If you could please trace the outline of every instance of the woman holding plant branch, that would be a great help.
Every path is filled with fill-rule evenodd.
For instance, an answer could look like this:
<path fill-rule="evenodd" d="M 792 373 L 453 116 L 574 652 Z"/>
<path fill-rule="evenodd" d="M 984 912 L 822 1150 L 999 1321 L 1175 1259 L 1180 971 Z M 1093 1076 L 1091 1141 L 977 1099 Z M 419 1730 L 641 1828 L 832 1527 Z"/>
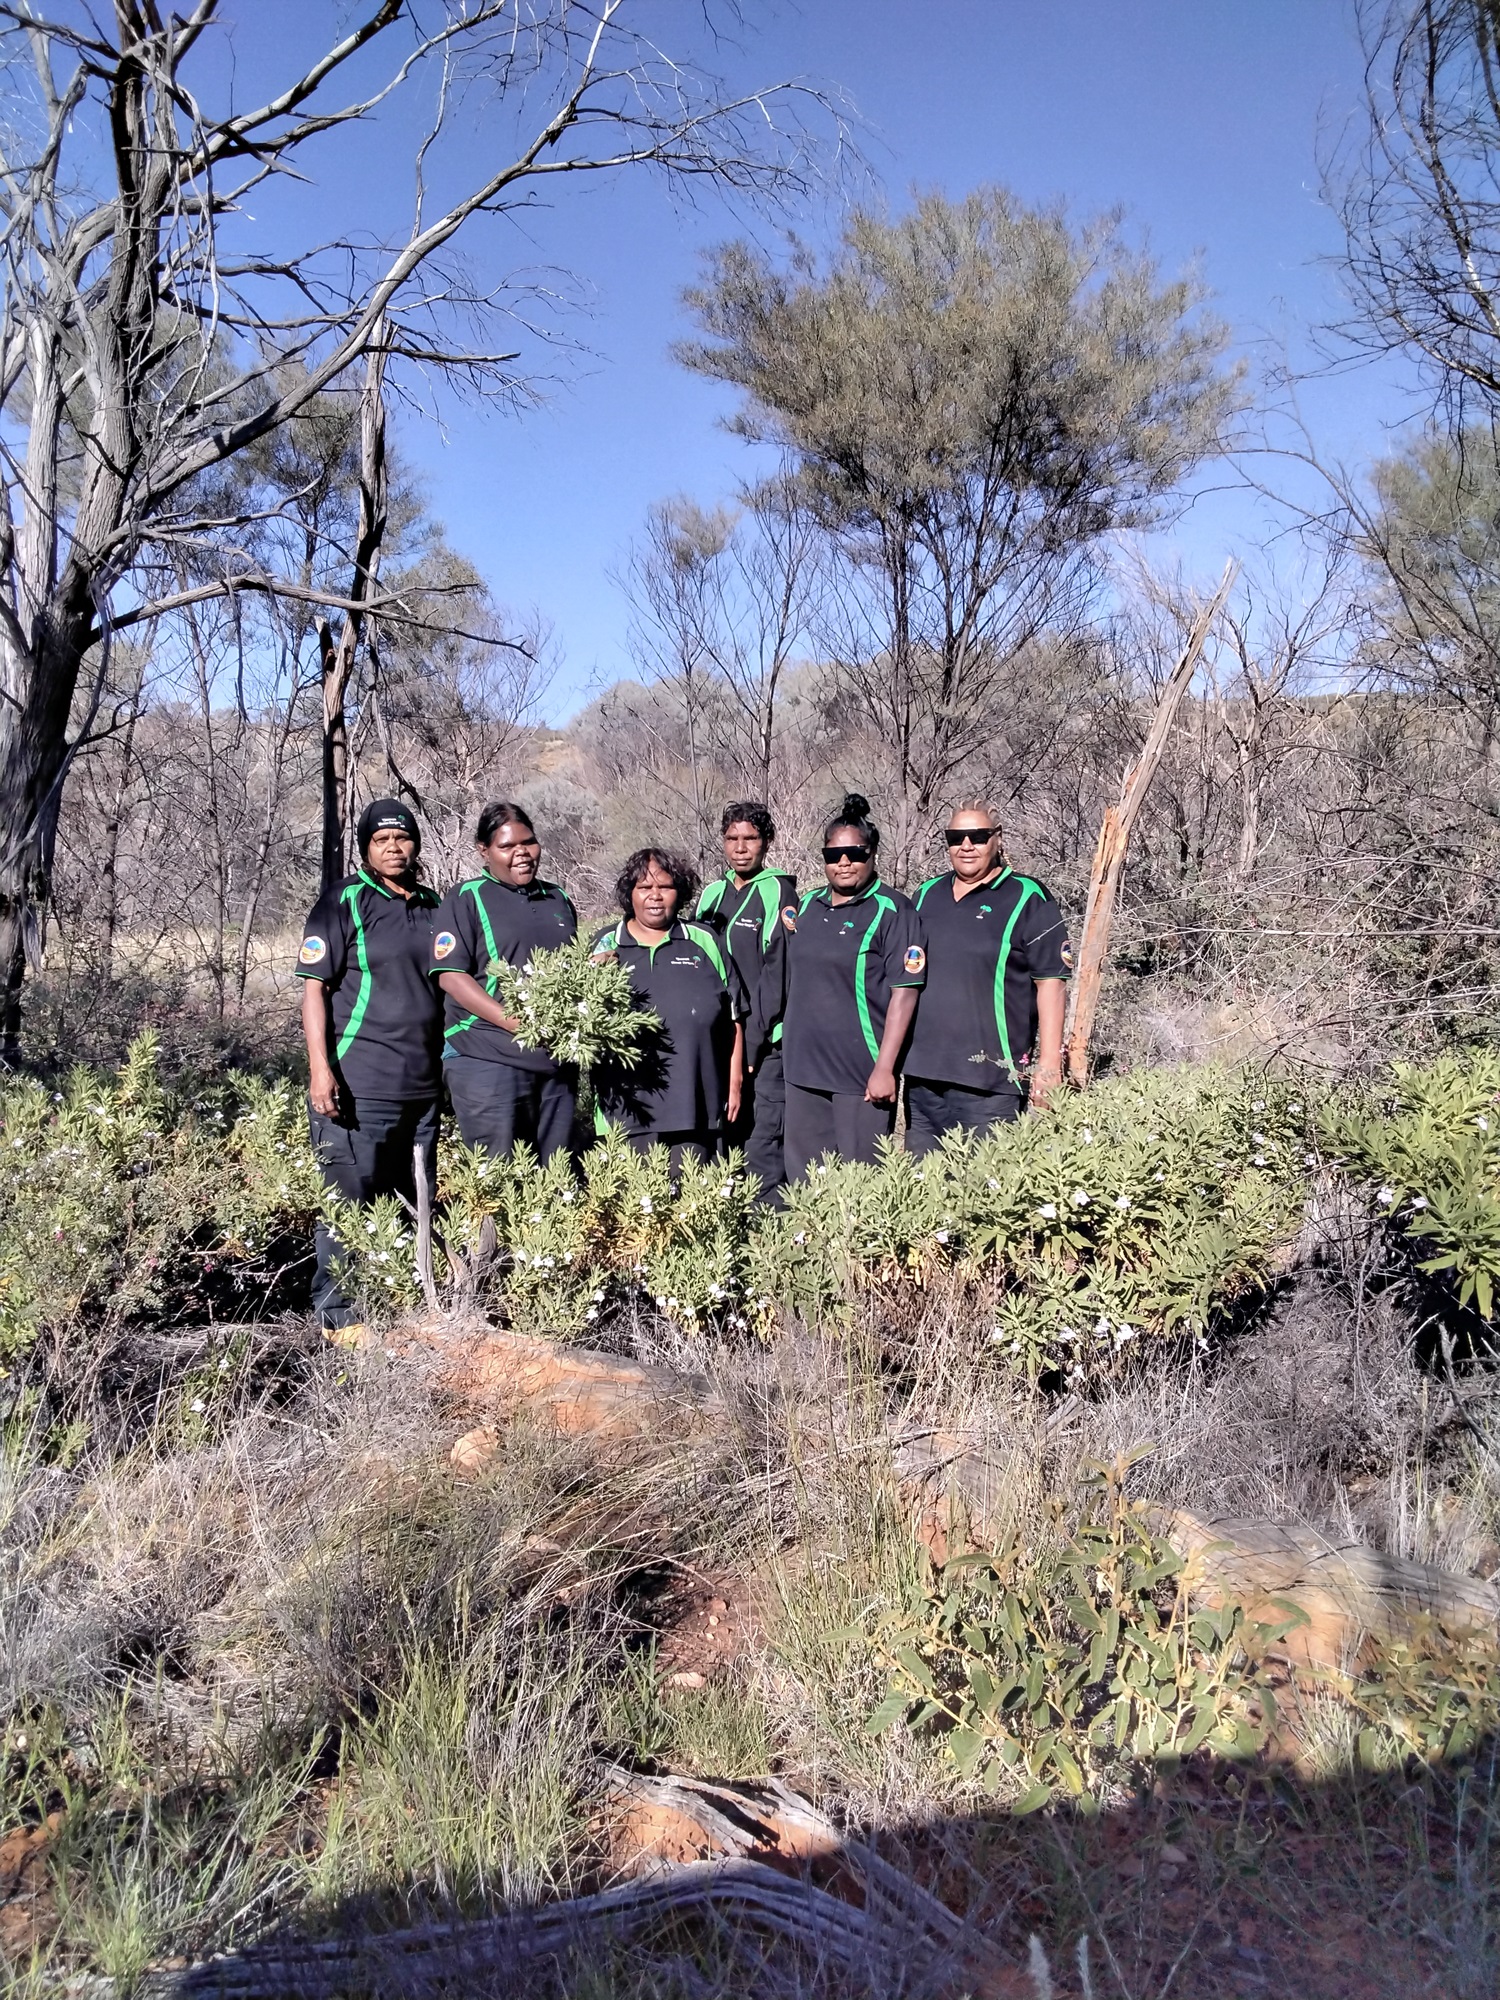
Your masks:
<path fill-rule="evenodd" d="M 639 1003 L 653 1012 L 659 1024 L 648 1041 L 643 1059 L 627 1074 L 604 1072 L 597 1079 L 599 1123 L 621 1129 L 640 1150 L 661 1143 L 670 1149 L 674 1172 L 685 1158 L 705 1159 L 723 1150 L 725 1127 L 739 1115 L 744 1073 L 744 1020 L 750 1008 L 743 979 L 732 957 L 705 926 L 678 917 L 698 889 L 697 877 L 684 861 L 662 850 L 647 847 L 629 856 L 617 884 L 621 918 L 598 935 L 593 949 L 596 959 L 613 957 L 627 972 Z"/>
<path fill-rule="evenodd" d="M 530 1145 L 544 1163 L 569 1144 L 575 1112 L 575 1078 L 536 1038 L 516 1039 L 521 1024 L 503 1003 L 500 991 L 505 967 L 526 968 L 534 952 L 566 945 L 577 936 L 577 911 L 562 890 L 539 877 L 540 846 L 529 813 L 513 801 L 495 801 L 482 810 L 474 839 L 482 873 L 447 892 L 433 927 L 430 970 L 445 995 L 447 1021 L 443 1067 L 463 1140 L 501 1158 L 510 1155 L 518 1139 Z"/>

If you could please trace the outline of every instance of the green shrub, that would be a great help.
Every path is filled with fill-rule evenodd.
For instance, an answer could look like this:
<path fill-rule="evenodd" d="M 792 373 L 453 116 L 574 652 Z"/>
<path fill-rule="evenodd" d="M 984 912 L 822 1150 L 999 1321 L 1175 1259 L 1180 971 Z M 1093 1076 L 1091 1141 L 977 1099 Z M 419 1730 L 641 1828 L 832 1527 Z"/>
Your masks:
<path fill-rule="evenodd" d="M 1453 1288 L 1460 1306 L 1473 1306 L 1484 1320 L 1493 1321 L 1500 1288 L 1500 1053 L 1487 1050 L 1441 1057 L 1424 1066 L 1396 1064 L 1385 1087 L 1343 1095 L 1328 1106 L 1323 1121 L 1323 1140 L 1333 1158 L 1368 1195 L 1373 1210 L 1409 1250 L 1418 1269 Z"/>
<path fill-rule="evenodd" d="M 958 1772 L 1014 1796 L 1013 1810 L 1025 1814 L 1063 1795 L 1090 1807 L 1108 1785 L 1134 1779 L 1143 1766 L 1177 1762 L 1201 1749 L 1246 1758 L 1262 1748 L 1275 1718 L 1274 1700 L 1256 1661 L 1265 1644 L 1286 1629 L 1246 1631 L 1238 1610 L 1193 1611 L 1182 1583 L 1182 1560 L 1144 1525 L 1123 1492 L 1128 1459 L 1084 1477 L 1079 1523 L 1055 1548 L 1037 1552 L 1012 1535 L 1000 1549 L 956 1555 L 937 1565 L 924 1556 L 903 1602 L 877 1610 L 866 1633 L 850 1632 L 851 1642 L 871 1644 L 890 1684 L 865 1726 L 875 1735 L 903 1721 L 915 1731 L 933 1731 Z"/>
<path fill-rule="evenodd" d="M 1024 1119 L 977 1140 L 957 1134 L 922 1161 L 889 1148 L 878 1170 L 829 1164 L 790 1191 L 784 1213 L 764 1226 L 760 1262 L 773 1273 L 777 1296 L 810 1314 L 837 1314 L 863 1289 L 920 1286 L 945 1268 L 982 1282 L 994 1307 L 989 1339 L 1004 1360 L 1030 1378 L 1055 1369 L 1076 1380 L 1129 1366 L 1147 1343 L 1169 1336 L 1204 1337 L 1214 1313 L 1265 1284 L 1275 1254 L 1299 1225 L 1310 1165 L 1305 1104 L 1290 1085 L 1212 1067 L 1138 1073 L 1076 1095 L 1060 1095 L 1045 1116 Z"/>

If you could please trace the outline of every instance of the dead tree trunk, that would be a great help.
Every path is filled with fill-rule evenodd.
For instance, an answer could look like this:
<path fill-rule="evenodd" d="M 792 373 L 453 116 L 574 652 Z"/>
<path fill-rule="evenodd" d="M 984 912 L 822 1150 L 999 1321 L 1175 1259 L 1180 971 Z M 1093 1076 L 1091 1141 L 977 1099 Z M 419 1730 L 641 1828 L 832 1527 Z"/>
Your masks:
<path fill-rule="evenodd" d="M 1067 1043 L 1069 1077 L 1078 1086 L 1087 1082 L 1089 1043 L 1094 1023 L 1119 886 L 1131 832 L 1161 760 L 1177 707 L 1193 676 L 1211 628 L 1225 601 L 1239 567 L 1231 560 L 1212 600 L 1197 617 L 1185 648 L 1163 690 L 1139 757 L 1124 776 L 1119 804 L 1106 808 L 1096 847 L 1072 993 L 1072 1015 Z"/>
<path fill-rule="evenodd" d="M 346 698 L 366 620 L 364 612 L 350 609 L 344 616 L 336 638 L 328 620 L 320 620 L 317 627 L 323 692 L 322 795 L 322 885 L 325 890 L 345 872 L 349 749 Z M 361 445 L 358 525 L 349 600 L 356 605 L 369 601 L 375 589 L 387 519 L 386 428 L 383 381 L 387 350 L 383 319 L 373 330 L 361 400 Z"/>

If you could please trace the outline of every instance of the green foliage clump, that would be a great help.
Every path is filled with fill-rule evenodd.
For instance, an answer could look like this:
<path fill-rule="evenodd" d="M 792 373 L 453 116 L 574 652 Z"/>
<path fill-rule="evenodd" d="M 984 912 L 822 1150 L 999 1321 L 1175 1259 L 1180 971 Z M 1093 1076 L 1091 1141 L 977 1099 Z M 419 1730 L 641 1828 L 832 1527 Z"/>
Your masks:
<path fill-rule="evenodd" d="M 1214 1313 L 1265 1283 L 1276 1251 L 1297 1228 L 1310 1164 L 1304 1102 L 1288 1084 L 1209 1067 L 1138 1073 L 1076 1095 L 1059 1095 L 1045 1116 L 1021 1120 L 980 1139 L 955 1134 L 922 1160 L 889 1148 L 878 1170 L 830 1163 L 789 1191 L 784 1213 L 764 1226 L 762 1262 L 774 1272 L 778 1295 L 807 1313 L 834 1314 L 861 1290 L 922 1285 L 951 1268 L 985 1285 L 994 1308 L 990 1342 L 1009 1364 L 1032 1379 L 1046 1369 L 1077 1379 L 1117 1371 L 1154 1338 L 1203 1335 Z"/>
<path fill-rule="evenodd" d="M 278 1254 L 296 1258 L 324 1196 L 308 1147 L 300 1094 L 289 1084 L 246 1083 L 239 1096 L 187 1102 L 164 1090 L 158 1074 L 156 1038 L 148 1033 L 138 1038 L 117 1075 L 76 1068 L 56 1093 L 23 1079 L 0 1090 L 0 1370 L 15 1361 L 43 1335 L 177 1317 L 224 1293 L 252 1302 L 275 1287 Z"/>
<path fill-rule="evenodd" d="M 585 1157 L 578 1178 L 561 1154 L 542 1168 L 524 1146 L 504 1162 L 450 1141 L 440 1148 L 440 1193 L 449 1252 L 473 1258 L 481 1251 L 488 1220 L 500 1255 L 500 1274 L 491 1287 L 493 1301 L 513 1325 L 528 1331 L 566 1335 L 582 1333 L 627 1292 L 640 1292 L 677 1323 L 690 1330 L 743 1331 L 763 1321 L 773 1301 L 755 1280 L 755 1184 L 739 1155 L 672 1174 L 664 1147 L 642 1155 L 619 1132 L 609 1131 Z"/>
<path fill-rule="evenodd" d="M 1459 1306 L 1473 1306 L 1484 1320 L 1493 1320 L 1500 1289 L 1500 1052 L 1485 1050 L 1445 1055 L 1426 1065 L 1395 1064 L 1387 1089 L 1349 1094 L 1329 1105 L 1324 1118 L 1323 1140 L 1335 1160 L 1370 1194 L 1375 1210 L 1412 1252 L 1418 1269 L 1454 1287 Z"/>
<path fill-rule="evenodd" d="M 490 961 L 488 971 L 496 986 L 496 997 L 518 1024 L 515 1037 L 519 1047 L 544 1049 L 560 1063 L 587 1072 L 607 1062 L 612 1069 L 627 1073 L 639 1066 L 647 1033 L 660 1025 L 657 1015 L 639 1004 L 627 971 L 614 956 L 593 957 L 589 940 L 581 936 L 562 946 L 535 952 L 522 969 L 502 960 Z"/>
<path fill-rule="evenodd" d="M 1240 1759 L 1260 1751 L 1275 1720 L 1275 1701 L 1257 1663 L 1266 1642 L 1285 1629 L 1248 1631 L 1238 1610 L 1192 1610 L 1180 1558 L 1147 1528 L 1124 1494 L 1128 1459 L 1085 1475 L 1079 1524 L 1057 1547 L 1037 1553 L 1014 1534 L 997 1550 L 954 1555 L 938 1565 L 924 1555 L 903 1601 L 876 1614 L 870 1632 L 849 1635 L 872 1645 L 890 1684 L 865 1726 L 876 1735 L 903 1721 L 914 1730 L 940 1732 L 943 1751 L 960 1772 L 996 1791 L 1014 1790 L 1014 1811 L 1028 1813 L 1061 1796 L 1094 1806 L 1106 1785 L 1205 1750 Z"/>

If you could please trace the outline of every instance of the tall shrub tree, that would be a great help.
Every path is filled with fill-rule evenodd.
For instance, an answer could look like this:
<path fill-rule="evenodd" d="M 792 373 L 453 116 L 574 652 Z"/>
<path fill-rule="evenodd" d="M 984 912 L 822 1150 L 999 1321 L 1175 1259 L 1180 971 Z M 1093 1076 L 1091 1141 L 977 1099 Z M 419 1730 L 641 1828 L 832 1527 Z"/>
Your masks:
<path fill-rule="evenodd" d="M 107 680 L 110 634 L 182 600 L 144 604 L 131 588 L 148 553 L 234 533 L 198 501 L 210 473 L 278 430 L 330 386 L 349 384 L 374 345 L 497 394 L 515 394 L 514 355 L 487 343 L 496 298 L 442 263 L 445 250 L 474 218 L 513 210 L 547 177 L 645 164 L 764 191 L 803 171 L 803 138 L 767 119 L 767 92 L 740 99 L 694 77 L 681 13 L 659 0 L 367 0 L 351 12 L 328 8 L 327 41 L 317 45 L 319 9 L 291 35 L 283 18 L 251 7 L 236 23 L 238 66 L 214 42 L 219 0 L 195 0 L 186 15 L 165 15 L 154 0 L 62 0 L 42 18 L 6 0 L 0 18 L 7 126 L 0 140 L 0 720 L 0 1051 L 15 1049 L 26 949 L 39 950 L 63 782 Z M 314 177 L 332 136 L 417 92 L 428 128 L 413 150 L 410 223 L 384 235 L 379 176 L 342 242 L 317 246 L 294 224 L 280 243 L 266 218 L 288 176 Z M 482 92 L 485 119 L 467 157 L 442 151 L 453 106 Z M 360 617 L 401 614 L 375 590 L 337 598 L 321 590 L 313 601 Z M 267 588 L 306 596 L 304 585 L 243 569 L 194 592 Z M 263 101 L 236 109 L 236 73 L 262 67 L 280 78 Z M 460 337 L 463 320 L 480 325 L 479 346 Z"/>
<path fill-rule="evenodd" d="M 1235 400 L 1234 379 L 1220 366 L 1225 337 L 1190 278 L 1162 284 L 1150 259 L 1126 246 L 1115 217 L 1074 228 L 1059 209 L 1032 209 L 993 187 L 956 202 L 930 194 L 901 219 L 857 211 L 826 265 L 800 249 L 785 267 L 741 241 L 716 251 L 703 284 L 687 296 L 705 337 L 679 349 L 686 366 L 745 392 L 735 430 L 778 447 L 797 472 L 800 504 L 821 529 L 839 570 L 822 647 L 886 740 L 894 766 L 900 861 L 924 841 L 950 784 L 986 733 L 1002 726 L 1006 690 L 1041 635 L 1073 625 L 1089 595 L 1102 537 L 1146 523 L 1197 462 L 1217 448 Z"/>

